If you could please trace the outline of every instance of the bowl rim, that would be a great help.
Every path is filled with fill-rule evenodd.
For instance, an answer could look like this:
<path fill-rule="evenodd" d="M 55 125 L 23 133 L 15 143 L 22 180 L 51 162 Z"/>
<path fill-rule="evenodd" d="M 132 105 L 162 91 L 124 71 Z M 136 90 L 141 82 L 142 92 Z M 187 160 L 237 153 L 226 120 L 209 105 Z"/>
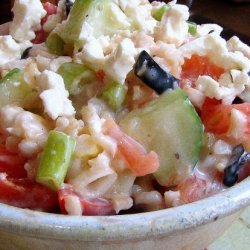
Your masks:
<path fill-rule="evenodd" d="M 52 214 L 13 207 L 4 204 L 0 204 L 0 231 L 10 232 L 9 233 L 35 237 L 40 238 L 61 239 L 68 240 L 91 241 L 96 241 L 115 240 L 124 241 L 132 239 L 145 239 L 148 237 L 162 237 L 174 233 L 174 232 L 192 228 L 212 222 L 241 210 L 250 204 L 250 176 L 248 178 L 234 186 L 213 196 L 191 203 L 177 207 L 150 212 L 136 214 L 107 216 L 75 216 Z"/>

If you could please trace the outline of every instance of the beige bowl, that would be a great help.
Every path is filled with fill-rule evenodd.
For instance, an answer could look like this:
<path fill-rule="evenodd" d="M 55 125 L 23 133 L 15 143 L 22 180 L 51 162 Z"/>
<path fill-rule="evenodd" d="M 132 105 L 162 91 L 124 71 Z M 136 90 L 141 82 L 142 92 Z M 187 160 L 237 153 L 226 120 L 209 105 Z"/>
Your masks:
<path fill-rule="evenodd" d="M 152 212 L 128 215 L 106 216 L 97 217 L 91 216 L 70 216 L 50 214 L 11 207 L 6 205 L 0 205 L 0 249 L 8 250 L 15 249 L 35 250 L 44 249 L 68 249 L 82 249 L 86 250 L 91 249 L 117 249 L 121 250 L 126 249 L 162 250 L 195 249 L 200 250 L 206 247 L 222 234 L 239 215 L 244 208 L 250 204 L 250 177 L 231 188 L 212 197 L 208 198 L 189 204 L 178 207 Z"/>

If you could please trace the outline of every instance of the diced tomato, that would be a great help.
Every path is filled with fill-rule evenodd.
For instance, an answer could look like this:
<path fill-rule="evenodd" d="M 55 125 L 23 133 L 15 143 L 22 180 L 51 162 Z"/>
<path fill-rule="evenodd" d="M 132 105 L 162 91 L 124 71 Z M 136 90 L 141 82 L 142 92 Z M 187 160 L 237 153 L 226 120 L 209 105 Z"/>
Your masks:
<path fill-rule="evenodd" d="M 106 75 L 104 71 L 102 70 L 101 70 L 97 71 L 96 75 L 97 73 L 97 77 L 100 81 L 104 82 L 105 76 Z"/>
<path fill-rule="evenodd" d="M 177 188 L 180 192 L 180 198 L 182 202 L 187 203 L 193 202 L 201 199 L 205 197 L 206 195 L 206 191 L 207 185 L 206 181 L 198 178 L 194 175 L 191 175 L 178 185 L 178 188 Z"/>
<path fill-rule="evenodd" d="M 41 43 L 45 41 L 48 35 L 48 34 L 45 30 L 44 32 L 43 26 L 46 22 L 49 16 L 53 14 L 56 14 L 57 10 L 57 6 L 49 2 L 45 2 L 44 4 L 43 2 L 43 7 L 47 13 L 45 17 L 42 18 L 41 23 L 41 29 L 35 32 L 36 36 L 32 41 L 34 44 L 38 44 Z"/>
<path fill-rule="evenodd" d="M 245 132 L 246 135 L 249 136 L 250 136 L 250 103 L 243 103 L 241 104 L 234 104 L 233 107 L 234 108 L 240 111 L 246 115 L 247 119 L 247 128 Z"/>
<path fill-rule="evenodd" d="M 58 196 L 60 208 L 62 214 L 67 214 L 67 212 L 65 206 L 65 197 L 69 195 L 73 195 L 77 196 L 80 200 L 81 206 L 82 204 L 83 215 L 89 216 L 92 215 L 100 215 L 98 216 L 105 215 L 109 215 L 116 214 L 112 205 L 108 200 L 101 198 L 88 199 L 82 198 L 75 192 L 73 190 L 72 186 L 68 184 L 65 184 L 59 191 Z"/>
<path fill-rule="evenodd" d="M 204 173 L 207 175 L 207 179 L 205 180 L 198 177 L 194 174 L 188 177 L 178 185 L 177 190 L 181 191 L 180 192 L 180 200 L 184 203 L 190 203 L 199 200 L 217 193 L 223 189 L 224 187 L 222 183 L 223 174 L 222 176 L 222 174 L 218 172 L 213 172 L 215 173 Z"/>
<path fill-rule="evenodd" d="M 56 193 L 37 183 L 33 182 L 26 178 L 15 179 L 6 177 L 2 174 L 0 177 L 0 202 L 17 207 L 44 211 L 49 212 L 56 211 L 58 204 L 57 195 Z"/>
<path fill-rule="evenodd" d="M 214 133 L 218 135 L 229 137 L 230 136 L 225 134 L 229 131 L 231 124 L 231 112 L 233 108 L 238 110 L 245 114 L 247 119 L 247 127 L 245 131 L 242 132 L 245 134 L 245 137 L 240 139 L 242 143 L 246 138 L 249 138 L 250 134 L 250 104 L 248 103 L 239 104 L 225 105 L 221 103 L 221 101 L 215 99 L 207 98 L 206 98 L 201 110 L 201 118 L 204 125 L 206 131 Z M 231 139 L 233 138 L 228 138 Z"/>
<path fill-rule="evenodd" d="M 153 151 L 147 153 L 144 147 L 132 138 L 123 132 L 121 130 L 118 125 L 111 118 L 106 121 L 105 126 L 107 134 L 117 141 L 119 151 L 126 161 L 127 161 L 129 169 L 132 171 L 135 176 L 144 176 L 153 173 L 158 169 L 159 165 L 159 159 L 157 154 Z"/>
<path fill-rule="evenodd" d="M 24 170 L 24 165 L 26 162 L 28 160 L 23 157 L 14 153 L 9 152 L 3 145 L 0 145 L 0 173 L 6 173 L 9 177 L 13 177 L 20 178 L 27 177 L 27 173 L 25 169 Z"/>
<path fill-rule="evenodd" d="M 238 181 L 241 181 L 249 176 L 250 176 L 250 162 L 249 162 L 245 164 L 244 167 L 241 168 L 238 174 Z"/>
<path fill-rule="evenodd" d="M 215 80 L 218 80 L 220 76 L 224 73 L 224 69 L 216 65 L 210 61 L 207 57 L 201 56 L 195 54 L 189 59 L 185 59 L 185 61 L 182 67 L 181 79 L 180 86 L 183 88 L 189 87 L 193 87 L 194 84 L 198 77 L 202 75 L 206 75 L 211 77 Z"/>
<path fill-rule="evenodd" d="M 206 131 L 211 132 L 217 134 L 224 134 L 229 130 L 230 126 L 230 116 L 232 108 L 232 106 L 230 105 L 225 105 L 221 104 L 221 101 L 215 99 L 207 98 L 206 98 L 201 110 L 201 118 L 206 130 Z"/>

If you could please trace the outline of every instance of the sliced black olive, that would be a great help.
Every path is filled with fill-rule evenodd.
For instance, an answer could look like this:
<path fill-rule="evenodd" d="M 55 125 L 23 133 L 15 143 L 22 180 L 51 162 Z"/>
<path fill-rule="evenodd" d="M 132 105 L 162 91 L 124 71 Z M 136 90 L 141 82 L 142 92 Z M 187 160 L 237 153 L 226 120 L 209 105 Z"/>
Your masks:
<path fill-rule="evenodd" d="M 32 47 L 28 47 L 27 50 L 26 48 L 22 54 L 21 59 L 25 59 L 29 57 L 29 53 Z"/>
<path fill-rule="evenodd" d="M 244 103 L 244 99 L 243 101 L 240 97 L 236 96 L 236 98 L 234 99 L 232 103 L 235 104 L 240 104 Z"/>
<path fill-rule="evenodd" d="M 146 51 L 142 51 L 139 56 L 137 62 L 136 62 L 134 71 L 136 76 L 139 78 L 146 84 L 160 94 L 164 92 L 166 90 L 171 88 L 172 89 L 176 88 L 179 84 L 179 80 L 172 75 L 163 70 L 153 59 Z"/>
<path fill-rule="evenodd" d="M 238 179 L 238 175 L 239 171 L 250 159 L 250 154 L 244 151 L 244 149 L 242 145 L 239 145 L 234 148 L 232 156 L 227 167 L 225 168 L 224 173 L 224 177 L 223 181 L 224 185 L 225 185 L 229 187 L 233 186 L 236 183 Z"/>
<path fill-rule="evenodd" d="M 68 16 L 70 12 L 73 5 L 73 2 L 70 0 L 66 0 L 66 15 Z"/>

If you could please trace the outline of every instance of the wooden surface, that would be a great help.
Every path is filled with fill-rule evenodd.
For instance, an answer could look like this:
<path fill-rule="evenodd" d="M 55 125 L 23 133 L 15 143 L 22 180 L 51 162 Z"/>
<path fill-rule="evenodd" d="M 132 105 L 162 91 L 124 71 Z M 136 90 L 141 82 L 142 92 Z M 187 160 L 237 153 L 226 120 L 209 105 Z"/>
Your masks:
<path fill-rule="evenodd" d="M 194 0 L 193 5 L 191 9 L 192 13 L 197 14 L 201 16 L 206 17 L 219 24 L 225 27 L 250 37 L 250 2 L 244 3 L 237 3 L 226 0 L 222 1 L 216 0 Z"/>

